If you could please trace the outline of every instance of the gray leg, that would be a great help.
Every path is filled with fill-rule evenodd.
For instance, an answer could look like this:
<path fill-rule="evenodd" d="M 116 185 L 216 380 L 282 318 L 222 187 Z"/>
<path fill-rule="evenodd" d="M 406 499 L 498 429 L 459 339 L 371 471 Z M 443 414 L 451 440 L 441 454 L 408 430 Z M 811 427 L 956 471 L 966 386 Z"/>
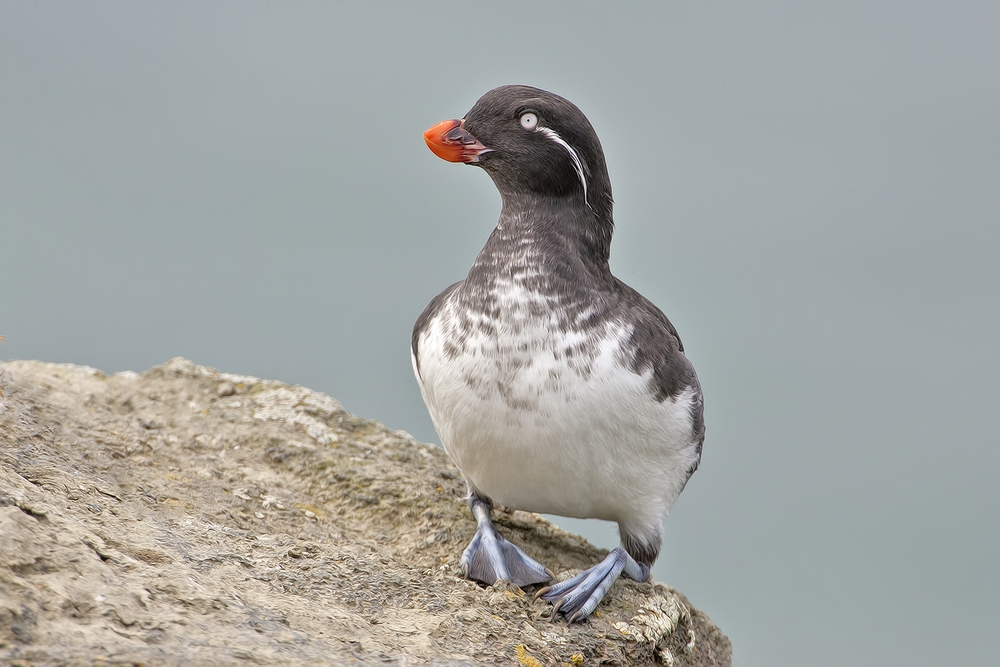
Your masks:
<path fill-rule="evenodd" d="M 542 589 L 535 595 L 553 604 L 553 618 L 560 611 L 573 623 L 590 615 L 605 596 L 611 586 L 623 572 L 635 581 L 645 581 L 649 578 L 650 569 L 648 565 L 636 562 L 622 547 L 617 547 L 602 561 L 591 568 L 560 583 Z"/>
<path fill-rule="evenodd" d="M 469 498 L 470 507 L 478 525 L 475 536 L 461 557 L 460 564 L 462 576 L 490 585 L 500 580 L 508 580 L 520 587 L 551 581 L 556 579 L 549 570 L 531 558 L 518 547 L 501 536 L 496 530 L 491 520 L 492 501 L 487 498 L 473 494 Z"/>

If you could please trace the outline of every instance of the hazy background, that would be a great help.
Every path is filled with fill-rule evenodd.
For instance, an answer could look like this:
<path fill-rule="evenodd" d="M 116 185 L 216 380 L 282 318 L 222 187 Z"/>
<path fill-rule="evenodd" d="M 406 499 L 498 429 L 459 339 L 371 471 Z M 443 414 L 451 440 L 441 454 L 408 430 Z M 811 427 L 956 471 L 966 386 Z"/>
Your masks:
<path fill-rule="evenodd" d="M 566 95 L 587 113 L 603 141 L 615 190 L 617 227 L 612 269 L 662 307 L 680 331 L 706 392 L 708 435 L 702 465 L 666 522 L 666 543 L 654 576 L 681 589 L 733 638 L 737 666 L 995 664 L 1000 605 L 1000 407 L 1000 6 L 996 3 L 772 3 L 754 8 L 716 3 L 357 3 L 29 3 L 0 1 L 0 335 L 0 356 L 88 364 L 107 372 L 145 369 L 179 355 L 223 370 L 302 384 L 334 395 L 350 410 L 437 443 L 411 372 L 408 345 L 412 322 L 435 293 L 465 274 L 499 214 L 499 198 L 484 172 L 435 159 L 420 134 L 438 120 L 462 116 L 486 89 L 505 83 L 530 83 Z M 585 526 L 604 547 L 618 543 L 612 526 Z"/>

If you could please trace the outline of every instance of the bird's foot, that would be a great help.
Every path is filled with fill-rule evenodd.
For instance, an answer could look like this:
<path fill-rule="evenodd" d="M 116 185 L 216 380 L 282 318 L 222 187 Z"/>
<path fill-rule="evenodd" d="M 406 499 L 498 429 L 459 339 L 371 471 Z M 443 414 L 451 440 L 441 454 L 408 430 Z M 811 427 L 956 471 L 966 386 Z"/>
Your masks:
<path fill-rule="evenodd" d="M 605 559 L 596 565 L 566 580 L 539 590 L 536 596 L 553 604 L 552 619 L 561 611 L 570 623 L 584 619 L 591 614 L 623 571 L 630 577 L 639 581 L 645 581 L 649 575 L 649 566 L 636 562 L 623 548 L 617 547 Z"/>
<path fill-rule="evenodd" d="M 460 564 L 462 576 L 490 585 L 499 580 L 508 580 L 520 587 L 552 581 L 556 578 L 547 568 L 534 560 L 518 547 L 499 534 L 491 522 L 479 523 L 475 536 L 461 557 Z"/>

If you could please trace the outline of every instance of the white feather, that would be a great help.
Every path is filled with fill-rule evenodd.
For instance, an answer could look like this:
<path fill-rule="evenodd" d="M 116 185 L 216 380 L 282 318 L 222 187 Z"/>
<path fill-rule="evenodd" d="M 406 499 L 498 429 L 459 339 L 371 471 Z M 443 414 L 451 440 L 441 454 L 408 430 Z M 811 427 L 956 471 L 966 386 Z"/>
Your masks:
<path fill-rule="evenodd" d="M 627 325 L 611 322 L 599 331 L 600 342 L 590 357 L 566 354 L 591 334 L 578 331 L 560 333 L 552 321 L 529 317 L 531 305 L 547 303 L 548 298 L 513 281 L 496 286 L 501 318 L 491 323 L 498 334 L 490 337 L 473 326 L 462 333 L 464 352 L 449 358 L 445 345 L 457 341 L 457 300 L 449 299 L 418 340 L 420 389 L 444 446 L 472 487 L 506 506 L 535 512 L 617 521 L 632 534 L 658 538 L 660 525 L 687 480 L 689 469 L 696 459 L 690 410 L 694 389 L 657 403 L 650 392 L 650 372 L 641 376 L 621 366 L 620 346 L 632 333 Z"/>
<path fill-rule="evenodd" d="M 535 130 L 542 133 L 547 137 L 567 150 L 571 158 L 574 168 L 583 188 L 585 202 L 587 202 L 587 182 L 581 161 L 577 153 L 556 131 L 544 126 L 537 126 Z"/>

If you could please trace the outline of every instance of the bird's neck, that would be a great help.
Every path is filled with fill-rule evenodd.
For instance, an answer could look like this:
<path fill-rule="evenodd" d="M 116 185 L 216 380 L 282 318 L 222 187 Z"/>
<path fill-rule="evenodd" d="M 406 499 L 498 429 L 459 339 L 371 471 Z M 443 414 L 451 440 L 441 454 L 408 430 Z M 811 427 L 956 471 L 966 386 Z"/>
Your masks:
<path fill-rule="evenodd" d="M 603 220 L 591 209 L 563 201 L 524 195 L 517 198 L 504 198 L 504 204 L 497 226 L 477 258 L 464 283 L 463 292 L 475 308 L 496 298 L 496 291 L 506 292 L 511 290 L 547 294 L 558 302 L 588 300 L 592 291 L 611 288 L 615 283 L 608 262 L 612 225 L 609 219 Z"/>
<path fill-rule="evenodd" d="M 603 207 L 576 197 L 555 197 L 521 193 L 516 196 L 502 196 L 503 205 L 497 227 L 486 248 L 492 244 L 529 249 L 541 255 L 541 262 L 548 256 L 561 254 L 569 258 L 577 258 L 588 265 L 607 268 L 613 231 L 613 222 L 610 197 L 604 197 Z"/>

